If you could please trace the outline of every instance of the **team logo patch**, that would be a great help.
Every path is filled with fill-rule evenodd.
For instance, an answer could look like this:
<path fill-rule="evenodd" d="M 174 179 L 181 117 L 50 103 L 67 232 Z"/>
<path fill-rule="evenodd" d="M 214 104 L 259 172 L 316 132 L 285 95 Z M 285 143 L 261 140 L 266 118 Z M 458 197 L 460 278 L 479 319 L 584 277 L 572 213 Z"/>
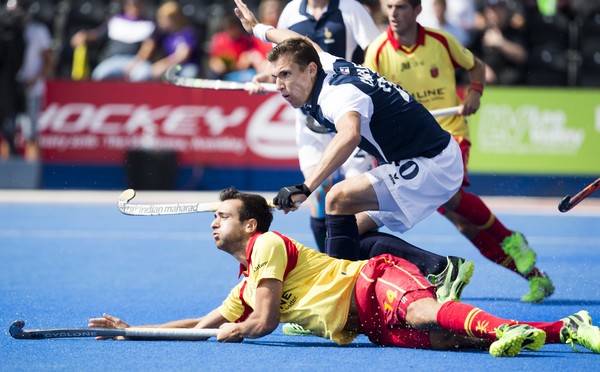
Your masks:
<path fill-rule="evenodd" d="M 340 73 L 346 75 L 350 74 L 350 71 L 349 67 L 340 67 Z"/>
<path fill-rule="evenodd" d="M 430 70 L 430 73 L 431 77 L 436 78 L 438 77 L 439 73 L 439 68 L 438 70 L 437 66 L 432 66 Z"/>

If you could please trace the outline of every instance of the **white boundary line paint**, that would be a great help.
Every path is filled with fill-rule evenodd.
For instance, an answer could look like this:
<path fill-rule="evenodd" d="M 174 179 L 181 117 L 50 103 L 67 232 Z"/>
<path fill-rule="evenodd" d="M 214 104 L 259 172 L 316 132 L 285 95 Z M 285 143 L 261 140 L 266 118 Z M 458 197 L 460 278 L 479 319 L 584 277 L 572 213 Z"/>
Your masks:
<path fill-rule="evenodd" d="M 579 215 L 590 216 L 600 216 L 600 198 L 587 198 L 567 213 L 560 213 L 557 206 L 563 197 L 521 197 L 483 196 L 482 198 L 494 213 L 521 215 L 525 214 L 538 215 L 552 215 L 575 216 Z M 117 199 L 123 190 L 105 191 L 71 190 L 15 190 L 5 189 L 0 191 L 0 208 L 3 208 L 2 204 L 34 203 L 55 204 L 114 204 L 117 209 Z M 219 191 L 151 191 L 139 190 L 135 201 L 139 203 L 175 203 L 192 202 L 197 203 L 218 201 Z M 264 196 L 267 200 L 271 200 L 277 194 L 273 192 L 255 192 Z M 300 209 L 309 210 L 308 203 L 304 203 Z"/>

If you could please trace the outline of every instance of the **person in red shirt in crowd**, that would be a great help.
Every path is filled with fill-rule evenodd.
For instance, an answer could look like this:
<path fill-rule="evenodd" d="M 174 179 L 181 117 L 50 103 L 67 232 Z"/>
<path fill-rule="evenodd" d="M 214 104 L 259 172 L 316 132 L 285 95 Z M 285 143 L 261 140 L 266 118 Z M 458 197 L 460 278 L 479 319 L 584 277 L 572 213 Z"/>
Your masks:
<path fill-rule="evenodd" d="M 250 81 L 257 72 L 262 72 L 266 67 L 266 54 L 271 48 L 270 43 L 264 43 L 246 32 L 235 15 L 229 14 L 223 17 L 222 24 L 222 31 L 215 33 L 211 40 L 209 55 L 209 65 L 208 78 L 244 82 Z"/>

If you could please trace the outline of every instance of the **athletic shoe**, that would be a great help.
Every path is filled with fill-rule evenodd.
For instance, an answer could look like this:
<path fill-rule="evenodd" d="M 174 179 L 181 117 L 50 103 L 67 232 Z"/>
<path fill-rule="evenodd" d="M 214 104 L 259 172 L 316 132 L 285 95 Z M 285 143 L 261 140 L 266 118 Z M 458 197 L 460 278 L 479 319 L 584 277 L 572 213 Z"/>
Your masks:
<path fill-rule="evenodd" d="M 527 275 L 531 272 L 535 265 L 536 258 L 536 254 L 530 247 L 525 237 L 520 232 L 514 232 L 502 241 L 501 246 L 505 253 L 512 257 L 518 271 L 523 275 Z"/>
<path fill-rule="evenodd" d="M 286 323 L 282 326 L 282 330 L 285 335 L 290 336 L 301 336 L 310 335 L 313 333 L 309 330 L 304 328 L 298 324 L 294 323 Z"/>
<path fill-rule="evenodd" d="M 431 283 L 437 286 L 436 295 L 438 303 L 444 303 L 448 301 L 460 301 L 460 300 L 464 287 L 469 284 L 474 271 L 474 264 L 472 261 L 457 257 L 451 256 L 447 257 L 448 264 L 444 270 L 439 275 L 430 274 L 428 277 Z"/>
<path fill-rule="evenodd" d="M 551 280 L 545 273 L 541 272 L 542 276 L 538 277 L 533 277 L 529 279 L 530 291 L 526 294 L 521 297 L 522 302 L 538 303 L 541 302 L 546 298 L 552 295 L 555 289 Z"/>
<path fill-rule="evenodd" d="M 600 353 L 600 328 L 592 325 L 592 320 L 587 311 L 582 310 L 574 314 L 563 319 L 561 319 L 565 325 L 561 328 L 560 335 L 560 341 L 566 344 L 570 344 L 575 351 L 579 351 L 575 345 L 580 345 L 596 353 Z"/>
<path fill-rule="evenodd" d="M 503 324 L 496 330 L 497 340 L 492 343 L 489 349 L 490 354 L 495 357 L 511 357 L 520 353 L 523 349 L 538 350 L 544 345 L 546 338 L 546 334 L 543 330 L 535 328 L 531 326 L 522 324 L 518 324 L 510 326 L 507 324 Z"/>

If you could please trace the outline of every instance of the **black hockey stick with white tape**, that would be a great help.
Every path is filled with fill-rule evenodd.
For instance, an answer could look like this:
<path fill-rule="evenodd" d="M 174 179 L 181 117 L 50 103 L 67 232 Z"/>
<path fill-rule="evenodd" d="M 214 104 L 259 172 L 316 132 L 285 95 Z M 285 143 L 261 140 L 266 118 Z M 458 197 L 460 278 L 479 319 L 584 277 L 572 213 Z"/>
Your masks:
<path fill-rule="evenodd" d="M 127 189 L 121 193 L 118 199 L 118 207 L 121 213 L 128 215 L 139 216 L 170 215 L 192 213 L 215 212 L 221 203 L 222 202 L 185 203 L 147 204 L 128 204 L 135 197 L 136 193 L 134 189 Z M 274 207 L 273 202 L 268 202 L 269 207 Z"/>
<path fill-rule="evenodd" d="M 570 210 L 588 196 L 597 190 L 600 186 L 600 177 L 598 179 L 591 183 L 578 193 L 573 196 L 568 195 L 564 197 L 558 206 L 559 211 L 564 213 Z"/>
<path fill-rule="evenodd" d="M 246 82 L 244 83 L 240 82 L 194 78 L 183 77 L 178 75 L 178 72 L 182 69 L 179 65 L 168 68 L 162 77 L 163 82 L 171 84 L 179 87 L 196 88 L 219 90 L 240 90 L 249 91 L 255 88 L 256 84 L 252 82 Z M 262 83 L 258 84 L 267 92 L 277 92 L 275 84 Z"/>
<path fill-rule="evenodd" d="M 12 323 L 9 328 L 9 332 L 12 337 L 16 339 L 37 339 L 60 338 L 102 337 L 124 337 L 129 339 L 144 340 L 183 340 L 190 341 L 204 340 L 211 337 L 216 337 L 218 333 L 219 329 L 204 329 L 190 328 L 186 329 L 178 328 L 117 328 L 113 329 L 105 328 L 64 328 L 42 329 L 24 330 L 25 321 L 21 320 L 17 320 Z"/>

